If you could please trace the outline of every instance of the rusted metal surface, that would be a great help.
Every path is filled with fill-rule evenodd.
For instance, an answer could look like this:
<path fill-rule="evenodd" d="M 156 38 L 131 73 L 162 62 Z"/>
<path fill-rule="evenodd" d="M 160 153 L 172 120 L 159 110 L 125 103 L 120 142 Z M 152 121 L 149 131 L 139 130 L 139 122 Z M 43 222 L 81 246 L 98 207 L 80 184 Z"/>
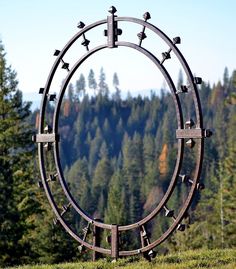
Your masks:
<path fill-rule="evenodd" d="M 68 42 L 62 50 L 55 50 L 54 56 L 57 57 L 48 77 L 46 84 L 44 88 L 40 88 L 39 92 L 42 96 L 38 133 L 32 138 L 38 145 L 39 164 L 42 181 L 38 184 L 44 188 L 48 199 L 55 214 L 54 222 L 61 224 L 64 228 L 80 245 L 81 250 L 86 247 L 94 252 L 94 259 L 96 259 L 98 253 L 109 255 L 115 259 L 121 256 L 135 255 L 142 253 L 149 259 L 155 256 L 154 248 L 167 239 L 176 229 L 182 231 L 186 228 L 181 222 L 187 213 L 196 192 L 205 186 L 199 181 L 203 158 L 204 144 L 204 138 L 211 136 L 211 131 L 203 128 L 203 123 L 201 106 L 197 86 L 203 80 L 198 77 L 194 77 L 185 59 L 177 47 L 181 42 L 180 36 L 171 39 L 163 32 L 155 26 L 148 22 L 151 18 L 150 13 L 146 12 L 143 17 L 144 20 L 128 17 L 119 17 L 115 15 L 116 11 L 116 7 L 111 7 L 107 19 L 101 20 L 87 26 L 82 22 L 78 23 L 79 32 Z M 94 54 L 101 50 L 108 49 L 118 48 L 125 47 L 135 50 L 144 55 L 153 62 L 166 81 L 171 91 L 175 106 L 177 122 L 176 131 L 177 153 L 175 167 L 167 189 L 164 195 L 156 207 L 147 216 L 135 223 L 127 225 L 123 225 L 104 223 L 95 219 L 82 209 L 76 201 L 71 193 L 63 173 L 59 151 L 60 136 L 58 131 L 59 115 L 63 98 L 66 90 L 75 72 L 80 68 L 81 64 Z M 180 180 L 189 185 L 189 191 L 186 199 L 180 211 L 176 213 L 168 207 L 168 202 L 177 184 Z M 167 60 L 170 61 L 173 54 L 175 55 L 183 69 L 187 78 L 188 85 L 182 85 L 177 89 L 170 75 L 164 65 Z M 146 225 L 156 217 L 160 212 L 164 212 L 164 217 L 171 219 L 171 223 L 166 231 L 158 238 L 150 238 L 146 230 Z M 161 53 L 161 59 L 144 47 L 147 29 L 153 33 L 165 43 L 167 47 L 166 51 Z M 138 229 L 140 236 L 140 248 L 132 250 L 123 250 L 119 240 L 120 234 L 126 231 L 134 231 Z M 196 164 L 194 169 L 192 178 L 186 175 L 181 175 L 185 147 L 196 148 Z M 142 28 L 141 32 L 137 34 L 137 44 L 120 40 L 122 37 L 122 29 L 119 28 L 119 22 L 125 22 L 140 25 Z M 104 33 L 107 38 L 107 42 L 93 48 L 89 48 L 90 42 L 86 37 L 86 33 L 92 29 L 102 25 L 107 25 Z M 195 123 L 190 119 L 184 119 L 181 107 L 181 94 L 190 94 L 193 100 L 196 118 Z M 88 223 L 82 235 L 69 224 L 65 217 L 71 207 Z M 64 61 L 64 57 L 73 44 L 78 41 L 86 48 L 86 51 L 70 69 L 70 64 Z M 59 181 L 68 203 L 61 207 L 57 205 L 50 186 L 51 182 L 56 180 Z M 59 67 L 68 71 L 65 77 L 58 96 L 54 94 L 50 93 L 52 82 Z M 53 148 L 55 167 L 55 173 L 48 175 L 45 163 L 46 156 L 45 147 L 49 150 Z M 48 126 L 45 129 L 46 110 L 47 104 L 52 101 L 55 102 L 55 107 L 52 122 L 52 127 Z M 95 235 L 100 235 L 104 231 L 111 234 L 110 248 L 101 248 L 99 238 Z M 92 243 L 87 240 L 87 234 L 91 229 L 94 234 Z"/>

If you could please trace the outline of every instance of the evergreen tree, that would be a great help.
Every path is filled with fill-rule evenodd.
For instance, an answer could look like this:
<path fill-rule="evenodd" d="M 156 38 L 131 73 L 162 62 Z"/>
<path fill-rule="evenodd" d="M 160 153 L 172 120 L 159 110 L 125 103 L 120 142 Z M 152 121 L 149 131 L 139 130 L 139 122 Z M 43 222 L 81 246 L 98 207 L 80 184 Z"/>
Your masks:
<path fill-rule="evenodd" d="M 32 181 L 29 176 L 32 164 L 30 160 L 32 151 L 32 144 L 28 142 L 31 135 L 31 129 L 26 120 L 30 113 L 30 103 L 22 101 L 22 94 L 17 88 L 18 83 L 16 79 L 16 72 L 12 70 L 10 66 L 7 66 L 3 44 L 0 42 L 0 190 L 1 188 L 0 197 L 0 265 L 5 265 L 25 262 L 24 256 L 29 254 L 29 245 L 23 239 L 27 229 L 26 216 L 32 213 L 32 208 L 29 201 L 33 202 L 33 193 L 28 192 L 28 187 Z M 34 210 L 37 210 L 36 202 L 31 204 L 36 206 Z M 22 204 L 24 200 L 24 205 Z"/>
<path fill-rule="evenodd" d="M 67 173 L 66 176 L 67 179 L 70 184 L 70 187 L 72 191 L 72 193 L 74 197 L 79 203 L 82 201 L 83 195 L 87 190 L 87 186 L 89 185 L 90 179 L 88 171 L 88 163 L 86 159 L 84 157 L 82 160 L 80 159 L 77 160 L 71 167 Z M 88 207 L 85 208 L 88 209 Z"/>
<path fill-rule="evenodd" d="M 81 74 L 79 78 L 80 79 L 76 81 L 76 91 L 79 97 L 80 96 L 85 96 L 86 87 L 86 83 L 85 78 L 83 74 Z"/>
<path fill-rule="evenodd" d="M 104 150 L 104 148 L 101 148 L 102 152 L 100 150 L 100 156 L 102 157 L 99 161 L 97 165 L 94 173 L 92 185 L 93 191 L 94 202 L 96 206 L 96 209 L 99 214 L 95 217 L 102 219 L 104 218 L 104 211 L 106 207 L 108 191 L 107 185 L 108 186 L 113 173 L 113 169 L 107 155 L 107 150 Z"/>
<path fill-rule="evenodd" d="M 230 118 L 228 123 L 227 142 L 227 154 L 226 158 L 222 162 L 222 169 L 223 171 L 221 180 L 222 180 L 222 191 L 221 195 L 222 199 L 222 211 L 223 215 L 222 226 L 222 247 L 236 247 L 236 214 L 235 216 L 236 209 L 236 165 L 235 161 L 236 157 L 236 147 L 235 143 L 236 135 L 236 106 L 231 107 L 231 108 Z"/>
<path fill-rule="evenodd" d="M 227 89 L 229 86 L 229 72 L 227 67 L 225 67 L 223 77 L 223 86 Z"/>
<path fill-rule="evenodd" d="M 128 214 L 128 206 L 126 196 L 126 185 L 124 181 L 124 178 L 122 174 L 122 171 L 117 171 L 112 177 L 109 185 L 108 198 L 107 205 L 107 209 L 105 212 L 105 222 L 108 223 L 113 223 L 121 225 L 127 224 L 127 221 L 129 217 Z"/>
<path fill-rule="evenodd" d="M 98 89 L 99 93 L 103 96 L 108 96 L 109 94 L 109 90 L 108 86 L 106 82 L 106 76 L 104 72 L 104 70 L 102 67 L 100 70 L 99 82 L 98 85 Z"/>
<path fill-rule="evenodd" d="M 115 93 L 113 95 L 113 99 L 116 101 L 120 101 L 121 99 L 121 90 L 119 88 L 119 81 L 117 73 L 115 72 L 113 76 L 113 85 L 115 89 Z"/>
<path fill-rule="evenodd" d="M 90 69 L 88 77 L 88 84 L 89 88 L 94 90 L 94 94 L 97 88 L 97 83 L 95 77 L 95 75 L 93 69 Z"/>
<path fill-rule="evenodd" d="M 71 102 L 69 103 L 73 103 L 74 99 L 74 87 L 72 83 L 70 83 L 68 87 L 68 100 Z"/>

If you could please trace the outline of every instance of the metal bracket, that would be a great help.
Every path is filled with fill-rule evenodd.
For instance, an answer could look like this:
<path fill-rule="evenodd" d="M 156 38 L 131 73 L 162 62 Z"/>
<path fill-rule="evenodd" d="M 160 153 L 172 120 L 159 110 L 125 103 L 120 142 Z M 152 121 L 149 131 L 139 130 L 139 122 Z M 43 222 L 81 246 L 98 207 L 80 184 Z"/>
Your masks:
<path fill-rule="evenodd" d="M 114 260 L 118 260 L 117 259 L 119 255 L 119 240 L 118 229 L 118 225 L 114 224 L 113 226 L 112 224 L 111 231 L 111 256 Z"/>
<path fill-rule="evenodd" d="M 32 136 L 32 141 L 36 143 L 49 143 L 58 142 L 59 140 L 59 134 L 51 133 L 53 134 L 37 134 Z"/>
<path fill-rule="evenodd" d="M 116 21 L 113 19 L 117 16 L 114 15 L 116 12 L 117 11 L 115 7 L 112 6 L 109 10 L 109 12 L 113 15 L 108 16 L 107 19 L 107 30 L 104 31 L 104 35 L 108 37 L 107 42 L 108 40 L 108 48 L 113 48 L 118 47 L 115 44 L 116 41 L 118 41 L 118 35 L 120 35 L 122 34 L 122 30 L 117 28 L 119 27 L 118 26 L 117 21 Z"/>
<path fill-rule="evenodd" d="M 176 137 L 177 139 L 181 139 L 184 138 L 189 139 L 193 138 L 198 139 L 209 137 L 213 134 L 212 133 L 210 130 L 206 129 L 201 129 L 195 128 L 197 129 L 177 129 L 176 132 Z"/>
<path fill-rule="evenodd" d="M 151 243 L 149 236 L 150 236 L 146 230 L 145 226 L 143 224 L 140 228 L 140 232 L 141 242 L 142 247 L 144 247 L 150 245 Z M 156 256 L 156 252 L 152 249 L 150 251 L 146 252 L 143 253 L 144 258 L 148 260 L 149 261 Z"/>

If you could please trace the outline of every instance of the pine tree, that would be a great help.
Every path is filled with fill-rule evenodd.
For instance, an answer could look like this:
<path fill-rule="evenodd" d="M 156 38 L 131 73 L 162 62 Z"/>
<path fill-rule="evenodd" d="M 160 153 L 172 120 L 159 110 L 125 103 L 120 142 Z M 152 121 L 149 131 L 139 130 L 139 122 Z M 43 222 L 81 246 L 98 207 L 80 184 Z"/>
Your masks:
<path fill-rule="evenodd" d="M 225 67 L 223 77 L 223 86 L 227 89 L 229 86 L 229 72 L 227 67 Z"/>
<path fill-rule="evenodd" d="M 0 190 L 1 188 L 0 197 L 0 265 L 4 265 L 24 262 L 24 254 L 29 256 L 28 245 L 23 239 L 27 229 L 26 216 L 32 213 L 32 209 L 29 204 L 33 196 L 28 190 L 31 180 L 29 173 L 32 164 L 30 160 L 32 151 L 32 145 L 29 141 L 31 134 L 31 129 L 26 120 L 30 113 L 30 103 L 22 101 L 22 94 L 17 88 L 18 83 L 16 79 L 16 72 L 12 70 L 10 66 L 7 66 L 3 45 L 0 42 Z M 22 204 L 23 200 L 25 204 Z"/>
<path fill-rule="evenodd" d="M 105 222 L 108 223 L 112 223 L 120 225 L 124 225 L 127 224 L 128 217 L 128 207 L 126 193 L 126 185 L 124 181 L 124 178 L 121 171 L 118 170 L 112 177 L 111 181 L 109 185 L 108 198 L 107 205 L 107 209 L 105 212 Z"/>
<path fill-rule="evenodd" d="M 117 73 L 115 72 L 113 76 L 113 85 L 115 89 L 115 93 L 113 95 L 113 99 L 117 102 L 121 100 L 121 90 L 119 88 L 119 79 Z"/>
<path fill-rule="evenodd" d="M 108 151 L 102 147 L 100 151 L 100 154 L 101 158 L 97 164 L 94 174 L 93 179 L 92 185 L 93 191 L 94 202 L 96 206 L 97 212 L 99 213 L 97 217 L 101 219 L 105 218 L 104 217 L 104 211 L 106 206 L 108 193 L 108 186 L 111 179 L 113 173 L 113 169 L 111 165 L 111 163 L 108 158 Z"/>
<path fill-rule="evenodd" d="M 84 97 L 85 96 L 86 88 L 86 83 L 85 78 L 83 74 L 81 74 L 79 78 L 80 79 L 76 81 L 76 91 L 79 97 L 82 96 Z"/>
<path fill-rule="evenodd" d="M 236 135 L 236 105 L 231 108 L 230 118 L 228 123 L 227 142 L 227 153 L 226 158 L 222 162 L 223 170 L 222 179 L 222 210 L 223 214 L 222 229 L 222 243 L 223 247 L 236 247 L 236 214 L 235 216 L 236 208 L 236 162 L 235 164 L 236 156 L 236 147 L 235 143 Z"/>
<path fill-rule="evenodd" d="M 97 88 L 97 83 L 95 77 L 95 75 L 93 69 L 90 69 L 88 77 L 88 84 L 89 88 L 94 90 L 94 94 Z"/>
<path fill-rule="evenodd" d="M 101 67 L 99 79 L 98 88 L 99 93 L 103 96 L 108 96 L 109 94 L 109 90 L 108 86 L 106 82 L 106 76 L 104 72 L 104 69 L 102 68 Z"/>

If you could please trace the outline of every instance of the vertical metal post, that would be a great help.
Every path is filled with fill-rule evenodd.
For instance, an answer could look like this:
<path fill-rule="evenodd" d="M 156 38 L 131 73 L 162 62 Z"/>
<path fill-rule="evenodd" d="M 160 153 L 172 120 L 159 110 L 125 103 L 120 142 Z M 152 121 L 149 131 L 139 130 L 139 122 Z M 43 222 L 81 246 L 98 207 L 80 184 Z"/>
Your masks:
<path fill-rule="evenodd" d="M 96 226 L 97 225 L 94 225 L 93 230 L 93 246 L 95 246 L 100 247 L 101 241 L 101 228 Z M 95 251 L 93 251 L 92 260 L 94 261 L 98 260 L 101 256 L 101 254 Z"/>
<path fill-rule="evenodd" d="M 111 256 L 114 260 L 118 260 L 117 259 L 119 255 L 119 240 L 118 229 L 118 225 L 114 224 L 112 225 L 111 234 Z"/>
<path fill-rule="evenodd" d="M 113 15 L 107 17 L 108 25 L 108 47 L 110 48 L 114 48 L 115 46 L 115 29 L 114 14 L 111 14 Z"/>

